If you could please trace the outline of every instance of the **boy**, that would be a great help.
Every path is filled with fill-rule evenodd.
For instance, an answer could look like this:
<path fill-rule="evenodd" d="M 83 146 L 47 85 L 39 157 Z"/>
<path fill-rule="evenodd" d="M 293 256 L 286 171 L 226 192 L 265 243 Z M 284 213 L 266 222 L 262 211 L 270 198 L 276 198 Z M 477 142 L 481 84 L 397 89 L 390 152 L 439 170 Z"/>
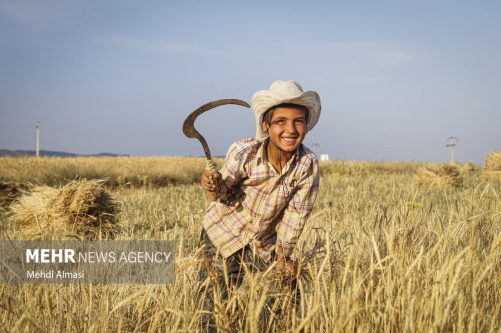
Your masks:
<path fill-rule="evenodd" d="M 204 264 L 199 273 L 199 280 L 202 284 L 209 276 L 215 277 L 215 288 L 219 289 L 223 298 L 227 298 L 229 288 L 238 287 L 242 281 L 244 270 L 241 265 L 246 264 L 252 269 L 264 270 L 275 261 L 278 269 L 294 278 L 297 273 L 297 265 L 291 256 L 316 199 L 319 183 L 318 162 L 314 153 L 302 144 L 304 137 L 316 124 L 320 116 L 321 108 L 319 95 L 312 91 L 304 91 L 296 81 L 279 81 L 272 82 L 269 89 L 256 92 L 252 98 L 252 107 L 256 118 L 257 132 L 255 138 L 240 140 L 230 146 L 224 165 L 219 172 L 211 176 L 208 172 L 204 172 L 201 182 L 203 188 L 216 193 L 218 199 L 210 204 L 205 215 L 200 243 L 203 248 L 203 256 Z M 212 312 L 214 308 L 212 291 L 204 283 L 203 290 L 206 295 L 204 301 L 204 310 Z M 212 315 L 206 314 L 202 317 L 202 326 L 207 328 L 209 324 L 214 324 Z"/>

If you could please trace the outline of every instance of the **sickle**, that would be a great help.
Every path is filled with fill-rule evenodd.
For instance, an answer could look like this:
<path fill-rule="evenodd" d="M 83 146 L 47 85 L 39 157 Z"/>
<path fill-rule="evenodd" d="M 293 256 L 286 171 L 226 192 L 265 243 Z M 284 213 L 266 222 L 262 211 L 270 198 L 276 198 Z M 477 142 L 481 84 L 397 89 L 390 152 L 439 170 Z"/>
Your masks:
<path fill-rule="evenodd" d="M 195 138 L 199 140 L 203 147 L 206 158 L 206 169 L 213 175 L 216 171 L 216 165 L 211 156 L 210 150 L 207 143 L 205 139 L 196 129 L 194 125 L 196 118 L 203 113 L 209 110 L 223 105 L 232 104 L 243 106 L 250 108 L 249 104 L 244 101 L 237 99 L 222 99 L 207 103 L 203 105 L 191 113 L 185 120 L 182 128 L 185 135 L 189 138 Z M 216 200 L 216 194 L 213 192 L 209 192 L 209 199 L 212 201 Z"/>
<path fill-rule="evenodd" d="M 249 104 L 244 101 L 236 99 L 221 99 L 214 101 L 210 102 L 203 105 L 191 113 L 186 119 L 183 124 L 183 133 L 189 138 L 195 138 L 199 140 L 202 145 L 207 159 L 211 159 L 211 155 L 210 150 L 207 143 L 205 139 L 195 128 L 194 123 L 197 117 L 203 113 L 207 111 L 216 107 L 229 104 L 233 104 L 240 105 L 246 107 L 250 107 Z"/>

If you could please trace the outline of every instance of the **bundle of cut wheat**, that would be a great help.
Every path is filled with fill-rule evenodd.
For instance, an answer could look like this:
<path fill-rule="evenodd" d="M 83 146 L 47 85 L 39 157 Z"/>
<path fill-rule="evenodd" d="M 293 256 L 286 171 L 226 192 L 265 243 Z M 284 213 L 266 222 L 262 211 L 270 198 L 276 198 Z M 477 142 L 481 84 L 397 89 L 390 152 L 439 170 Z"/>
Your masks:
<path fill-rule="evenodd" d="M 418 185 L 428 185 L 442 187 L 450 186 L 457 187 L 461 187 L 463 183 L 463 179 L 457 167 L 457 166 L 449 164 L 442 164 L 439 168 L 435 169 L 419 168 L 417 174 L 417 179 L 416 181 Z"/>
<path fill-rule="evenodd" d="M 486 153 L 485 160 L 484 171 L 482 177 L 486 180 L 501 180 L 501 152 L 491 152 L 487 154 Z"/>
<path fill-rule="evenodd" d="M 113 238 L 114 234 L 119 230 L 116 221 L 116 215 L 118 211 L 117 203 L 105 190 L 102 180 L 95 180 L 85 181 L 73 181 L 58 189 L 45 186 L 34 187 L 31 192 L 19 198 L 12 208 L 12 216 L 9 221 L 19 224 L 21 236 L 30 239 L 64 239 L 68 238 L 91 239 Z"/>
<path fill-rule="evenodd" d="M 475 166 L 472 162 L 468 162 L 462 165 L 461 165 L 460 169 L 461 173 L 466 173 L 475 171 L 476 167 Z"/>

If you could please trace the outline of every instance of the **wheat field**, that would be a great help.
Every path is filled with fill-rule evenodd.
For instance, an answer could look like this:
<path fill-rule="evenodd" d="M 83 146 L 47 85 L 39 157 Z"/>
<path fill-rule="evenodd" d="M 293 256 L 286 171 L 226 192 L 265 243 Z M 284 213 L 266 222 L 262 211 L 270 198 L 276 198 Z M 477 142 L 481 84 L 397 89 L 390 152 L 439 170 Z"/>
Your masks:
<path fill-rule="evenodd" d="M 322 162 L 321 167 L 321 184 L 316 206 L 301 237 L 296 256 L 301 263 L 302 273 L 298 285 L 302 296 L 298 303 L 293 302 L 289 292 L 272 288 L 267 282 L 271 271 L 246 275 L 244 285 L 233 293 L 226 302 L 216 298 L 218 330 L 227 332 L 500 332 L 501 326 L 501 182 L 484 180 L 481 168 L 462 172 L 462 187 L 417 185 L 416 173 L 419 168 L 434 165 L 419 163 Z M 176 283 L 169 285 L 0 285 L 0 331 L 12 332 L 195 332 L 202 307 L 196 302 L 198 259 L 198 243 L 207 197 L 197 181 L 203 167 L 203 159 L 163 158 L 83 158 L 66 159 L 0 158 L 0 181 L 52 185 L 65 183 L 76 178 L 107 178 L 109 191 L 119 203 L 118 221 L 122 227 L 115 239 L 152 239 L 177 241 Z M 10 222 L 10 212 L 7 208 L 0 216 L 0 238 L 20 239 L 22 229 Z M 259 319 L 266 307 L 271 316 L 265 328 Z"/>

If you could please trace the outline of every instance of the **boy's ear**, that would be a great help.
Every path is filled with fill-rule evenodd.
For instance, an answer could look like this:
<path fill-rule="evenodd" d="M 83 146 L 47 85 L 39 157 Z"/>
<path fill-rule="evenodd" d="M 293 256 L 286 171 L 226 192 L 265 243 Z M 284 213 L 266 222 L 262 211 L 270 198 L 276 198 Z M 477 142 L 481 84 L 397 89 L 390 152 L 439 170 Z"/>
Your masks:
<path fill-rule="evenodd" d="M 262 121 L 261 126 L 263 131 L 267 131 L 269 127 L 269 125 L 267 123 L 263 122 Z"/>

